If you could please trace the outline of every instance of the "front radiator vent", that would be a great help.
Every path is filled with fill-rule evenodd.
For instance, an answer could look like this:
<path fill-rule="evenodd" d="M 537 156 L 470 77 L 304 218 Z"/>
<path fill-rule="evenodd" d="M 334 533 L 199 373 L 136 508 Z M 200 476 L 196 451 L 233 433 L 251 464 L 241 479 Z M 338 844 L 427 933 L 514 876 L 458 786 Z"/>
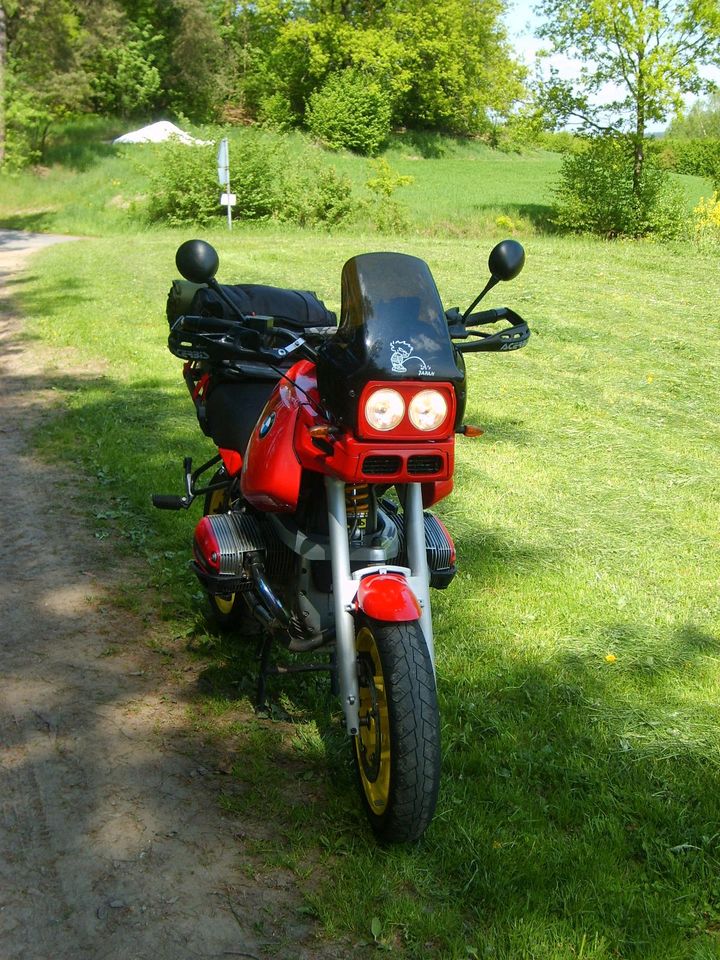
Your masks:
<path fill-rule="evenodd" d="M 443 461 L 442 457 L 435 455 L 416 455 L 408 458 L 407 467 L 408 474 L 415 476 L 425 475 L 424 476 L 437 474 L 443 470 Z"/>
<path fill-rule="evenodd" d="M 398 456 L 369 456 L 364 459 L 362 469 L 363 473 L 368 476 L 391 476 L 400 472 L 402 468 L 402 459 Z"/>

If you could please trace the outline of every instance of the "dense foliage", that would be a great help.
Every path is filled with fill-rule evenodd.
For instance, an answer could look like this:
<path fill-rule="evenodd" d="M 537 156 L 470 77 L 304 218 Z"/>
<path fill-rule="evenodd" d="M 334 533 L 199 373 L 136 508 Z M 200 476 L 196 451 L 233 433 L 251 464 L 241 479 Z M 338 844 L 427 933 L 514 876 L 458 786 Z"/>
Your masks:
<path fill-rule="evenodd" d="M 352 213 L 356 206 L 349 179 L 311 157 L 278 149 L 278 139 L 247 135 L 233 145 L 233 173 L 232 188 L 237 198 L 233 216 L 243 220 L 265 220 L 271 218 L 303 225 L 340 223 Z M 215 146 L 187 147 L 177 140 L 150 148 L 152 162 L 148 168 L 150 185 L 146 209 L 149 220 L 173 225 L 208 224 L 224 215 L 224 209 L 218 205 L 219 188 L 216 179 Z"/>
<path fill-rule="evenodd" d="M 375 155 L 389 138 L 392 107 L 388 93 L 377 81 L 369 79 L 359 71 L 348 70 L 331 75 L 319 90 L 311 95 L 308 106 L 307 123 L 309 131 L 331 148 L 348 148 L 362 154 Z"/>
<path fill-rule="evenodd" d="M 720 138 L 709 138 L 689 139 L 663 138 L 660 142 L 659 149 L 661 162 L 666 168 L 678 173 L 704 177 L 712 180 L 715 184 L 720 186 Z"/>
<path fill-rule="evenodd" d="M 681 235 L 686 221 L 685 200 L 681 190 L 670 178 L 653 153 L 647 156 L 638 190 L 635 185 L 633 174 L 633 144 L 630 138 L 605 136 L 588 139 L 582 150 L 564 155 L 560 184 L 556 192 L 555 222 L 562 228 L 577 232 L 591 232 L 607 237 L 638 237 L 652 235 L 665 239 Z"/>
<path fill-rule="evenodd" d="M 253 120 L 284 128 L 308 125 L 326 142 L 373 154 L 388 135 L 391 124 L 463 133 L 487 131 L 500 118 L 509 116 L 522 90 L 522 69 L 513 61 L 500 20 L 506 0 L 449 0 L 441 6 L 428 0 L 335 3 L 331 0 L 257 0 L 233 3 L 217 0 L 13 0 L 2 5 L 0 20 L 0 76 L 6 72 L 7 135 L 9 160 L 17 166 L 43 158 L 48 131 L 59 120 L 82 112 L 148 118 L 179 114 L 195 120 Z"/>

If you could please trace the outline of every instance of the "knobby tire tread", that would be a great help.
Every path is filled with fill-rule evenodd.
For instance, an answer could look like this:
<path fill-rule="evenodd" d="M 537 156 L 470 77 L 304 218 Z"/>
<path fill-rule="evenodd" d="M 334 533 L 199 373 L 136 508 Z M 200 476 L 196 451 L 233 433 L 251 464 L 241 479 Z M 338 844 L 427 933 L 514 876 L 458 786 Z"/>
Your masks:
<path fill-rule="evenodd" d="M 389 805 L 382 817 L 369 812 L 373 828 L 379 837 L 389 842 L 405 842 L 417 840 L 424 832 L 432 819 L 437 799 L 440 769 L 440 724 L 433 668 L 419 622 L 391 624 L 368 620 L 368 625 L 375 637 L 384 673 L 390 726 L 392 767 Z"/>

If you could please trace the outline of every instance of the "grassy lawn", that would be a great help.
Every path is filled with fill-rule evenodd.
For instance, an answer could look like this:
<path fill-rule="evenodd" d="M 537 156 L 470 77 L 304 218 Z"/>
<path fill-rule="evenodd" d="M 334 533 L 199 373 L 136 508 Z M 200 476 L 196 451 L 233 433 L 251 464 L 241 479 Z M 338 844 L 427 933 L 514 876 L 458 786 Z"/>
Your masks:
<path fill-rule="evenodd" d="M 458 441 L 457 490 L 439 509 L 456 538 L 461 572 L 449 590 L 434 597 L 445 770 L 437 816 L 424 840 L 413 848 L 379 849 L 366 829 L 332 703 L 320 685 L 290 686 L 281 701 L 296 721 L 275 723 L 248 716 L 252 649 L 208 630 L 195 580 L 185 567 L 195 516 L 162 514 L 149 507 L 150 492 L 179 490 L 181 457 L 210 457 L 213 447 L 198 431 L 176 360 L 165 350 L 164 297 L 174 270 L 174 249 L 191 232 L 153 231 L 125 240 L 97 239 L 47 250 L 15 288 L 38 337 L 105 363 L 103 375 L 68 381 L 60 365 L 51 373 L 67 402 L 67 412 L 38 441 L 48 454 L 69 457 L 97 481 L 89 508 L 100 536 L 112 536 L 147 562 L 151 588 L 171 635 L 190 645 L 205 663 L 203 688 L 194 693 L 191 718 L 209 737 L 232 742 L 243 790 L 222 800 L 229 811 L 270 822 L 274 838 L 257 844 L 266 861 L 289 868 L 330 936 L 343 932 L 407 958 L 720 958 L 720 751 L 718 747 L 720 638 L 719 533 L 720 360 L 715 333 L 720 284 L 715 261 L 689 246 L 603 243 L 528 235 L 526 271 L 488 300 L 513 306 L 529 320 L 535 336 L 518 355 L 476 355 L 469 360 L 469 421 L 486 426 L 484 438 Z M 311 233 L 268 226 L 206 234 L 221 252 L 220 278 L 310 287 L 336 309 L 341 265 L 351 254 L 378 247 L 378 236 Z M 429 261 L 446 305 L 466 305 L 484 281 L 490 234 L 469 239 L 382 238 L 382 246 L 414 253 Z"/>
<path fill-rule="evenodd" d="M 470 237 L 489 234 L 500 239 L 510 231 L 533 235 L 549 227 L 553 192 L 561 164 L 561 155 L 535 150 L 522 155 L 501 153 L 473 141 L 450 141 L 427 134 L 396 137 L 385 154 L 394 171 L 414 179 L 395 194 L 407 213 L 411 233 L 441 237 Z M 137 145 L 113 148 L 111 140 L 126 129 L 119 121 L 88 120 L 67 127 L 50 150 L 46 166 L 37 171 L 0 177 L 0 226 L 94 236 L 115 234 L 136 236 L 152 229 L 144 220 L 143 212 L 148 190 L 148 171 L 157 161 L 153 146 Z M 238 128 L 230 131 L 231 161 L 240 155 L 244 138 L 259 137 L 289 159 L 300 156 L 331 163 L 351 180 L 357 199 L 370 199 L 365 183 L 374 174 L 369 161 L 346 152 L 329 154 L 300 134 L 281 136 Z M 687 195 L 689 208 L 713 192 L 710 182 L 697 177 L 680 177 Z M 371 217 L 362 209 L 340 232 L 351 235 L 371 229 Z M 228 135 L 228 130 L 207 128 L 193 131 L 202 137 L 212 139 Z"/>

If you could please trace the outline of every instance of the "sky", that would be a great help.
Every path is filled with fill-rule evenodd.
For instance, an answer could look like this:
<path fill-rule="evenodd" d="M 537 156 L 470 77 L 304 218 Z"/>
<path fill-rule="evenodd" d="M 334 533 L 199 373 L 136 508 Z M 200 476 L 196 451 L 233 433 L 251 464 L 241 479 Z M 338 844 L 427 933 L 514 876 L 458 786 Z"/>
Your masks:
<path fill-rule="evenodd" d="M 521 59 L 532 68 L 536 54 L 543 47 L 543 42 L 533 36 L 541 20 L 532 11 L 538 0 L 509 0 L 507 12 L 504 19 L 509 33 L 509 37 Z M 579 73 L 579 62 L 560 54 L 554 54 L 548 61 L 557 68 L 562 78 L 571 79 Z M 610 86 L 597 98 L 597 102 L 606 102 L 618 96 L 619 90 Z M 713 68 L 701 68 L 701 73 L 720 85 L 720 70 Z M 662 132 L 666 124 L 657 124 L 648 128 L 649 133 Z M 688 107 L 696 98 L 690 97 L 686 101 Z"/>

